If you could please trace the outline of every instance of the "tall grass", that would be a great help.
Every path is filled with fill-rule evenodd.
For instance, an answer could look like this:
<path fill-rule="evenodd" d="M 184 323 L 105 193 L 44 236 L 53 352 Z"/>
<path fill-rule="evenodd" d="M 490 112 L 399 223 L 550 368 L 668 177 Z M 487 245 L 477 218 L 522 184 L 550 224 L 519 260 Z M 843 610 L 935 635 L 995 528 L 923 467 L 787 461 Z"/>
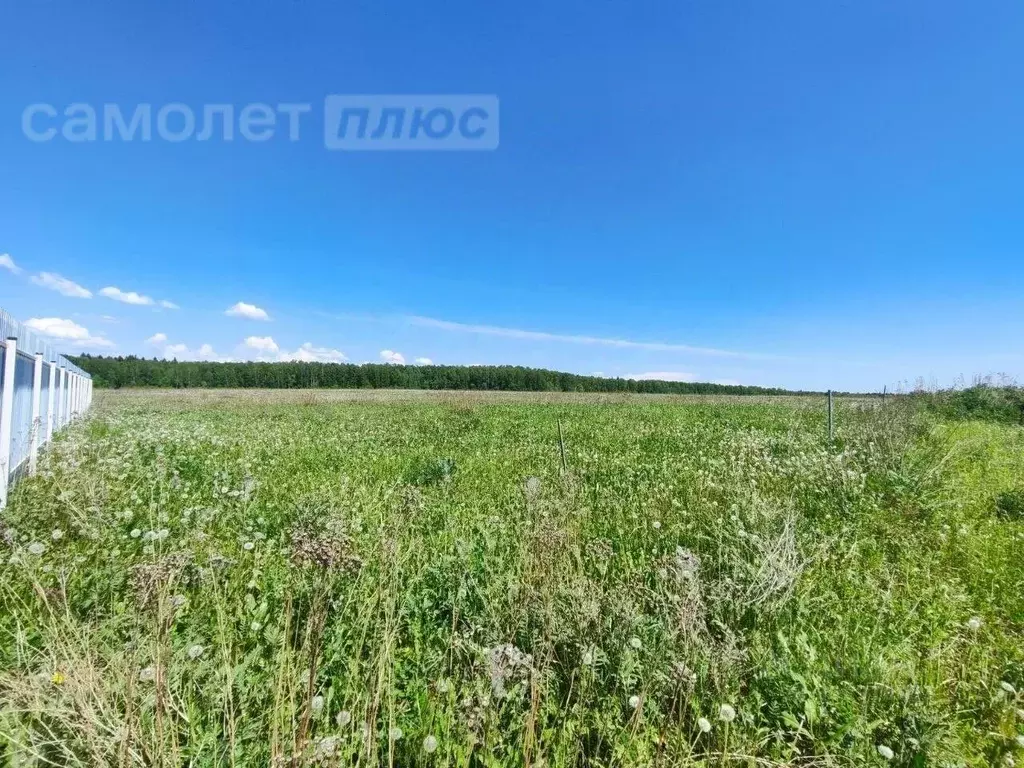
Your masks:
<path fill-rule="evenodd" d="M 105 393 L 94 416 L 52 447 L 39 475 L 19 485 L 4 512 L 0 582 L 0 743 L 11 760 L 57 765 L 464 765 L 495 766 L 809 765 L 991 765 L 1021 757 L 1024 605 L 1023 523 L 997 511 L 1024 468 L 1022 429 L 1001 424 L 939 421 L 904 402 L 864 410 L 841 402 L 835 444 L 827 444 L 822 410 L 807 403 L 513 402 L 450 398 L 443 402 L 281 403 L 257 393 L 211 399 L 188 395 L 151 399 Z M 558 421 L 565 432 L 567 472 L 559 456 Z"/>

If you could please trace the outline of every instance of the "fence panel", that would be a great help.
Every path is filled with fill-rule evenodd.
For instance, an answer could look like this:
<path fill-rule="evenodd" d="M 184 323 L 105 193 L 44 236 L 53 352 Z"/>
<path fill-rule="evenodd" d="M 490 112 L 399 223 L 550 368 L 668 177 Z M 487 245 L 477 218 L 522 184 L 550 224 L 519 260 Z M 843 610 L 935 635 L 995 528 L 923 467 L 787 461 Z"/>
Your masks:
<path fill-rule="evenodd" d="M 29 457 L 33 425 L 32 420 L 32 409 L 34 366 L 34 356 L 23 355 L 19 348 L 14 378 L 15 382 L 11 428 L 10 461 L 10 474 L 15 475 L 23 469 L 22 465 Z"/>
<path fill-rule="evenodd" d="M 76 416 L 86 411 L 90 404 L 90 376 L 56 351 L 42 336 L 14 320 L 8 313 L 0 309 L 0 510 L 6 505 L 10 485 L 21 477 L 35 471 L 37 453 L 51 437 Z M 41 377 L 36 378 L 37 355 L 41 357 Z M 52 384 L 50 378 L 51 369 L 55 375 Z M 53 388 L 53 403 L 49 402 Z"/>

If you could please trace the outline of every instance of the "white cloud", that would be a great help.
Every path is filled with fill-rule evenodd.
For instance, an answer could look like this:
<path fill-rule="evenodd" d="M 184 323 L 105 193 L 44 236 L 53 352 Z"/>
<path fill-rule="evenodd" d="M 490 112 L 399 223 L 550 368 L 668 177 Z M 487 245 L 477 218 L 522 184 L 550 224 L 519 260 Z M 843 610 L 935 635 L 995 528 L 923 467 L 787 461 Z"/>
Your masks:
<path fill-rule="evenodd" d="M 164 357 L 168 359 L 175 358 L 183 358 L 191 357 L 191 353 L 187 345 L 180 343 L 167 345 L 164 350 Z"/>
<path fill-rule="evenodd" d="M 167 309 L 174 310 L 181 309 L 178 305 L 168 300 L 160 300 L 159 303 L 160 307 Z"/>
<path fill-rule="evenodd" d="M 622 378 L 637 380 L 651 380 L 681 382 L 693 382 L 697 380 L 697 376 L 693 373 L 673 371 L 658 371 L 654 372 L 650 372 L 627 374 Z"/>
<path fill-rule="evenodd" d="M 114 347 L 113 342 L 101 336 L 94 336 L 84 327 L 69 319 L 50 317 L 48 318 L 31 318 L 24 324 L 29 328 L 37 331 L 41 334 L 54 339 L 65 340 L 81 347 Z"/>
<path fill-rule="evenodd" d="M 42 272 L 31 277 L 32 282 L 43 287 L 56 291 L 66 296 L 78 298 L 92 298 L 92 292 L 72 281 L 56 273 Z"/>
<path fill-rule="evenodd" d="M 119 321 L 116 317 L 109 315 L 100 315 L 100 319 L 106 322 L 112 323 L 116 323 Z"/>
<path fill-rule="evenodd" d="M 715 379 L 712 383 L 721 385 L 732 386 L 737 386 L 742 385 L 740 381 L 733 379 Z"/>
<path fill-rule="evenodd" d="M 419 316 L 407 316 L 405 320 L 414 325 L 445 330 L 534 341 L 550 341 L 666 352 L 683 352 L 708 356 L 755 359 L 769 359 L 782 360 L 787 358 L 768 354 L 752 353 L 672 343 L 635 341 L 631 340 L 533 331 L 485 325 L 467 324 Z"/>
<path fill-rule="evenodd" d="M 254 305 L 243 302 L 238 302 L 224 312 L 229 316 L 240 317 L 248 319 L 268 321 L 270 318 L 268 314 L 265 310 Z"/>
<path fill-rule="evenodd" d="M 329 363 L 341 363 L 347 361 L 347 357 L 340 351 L 335 349 L 320 347 L 315 347 L 311 342 L 307 342 L 294 352 L 290 352 L 282 351 L 277 359 L 282 361 L 316 362 Z"/>
<path fill-rule="evenodd" d="M 422 365 L 429 366 L 434 364 L 430 358 L 424 357 L 417 357 L 414 362 L 418 365 Z"/>
<path fill-rule="evenodd" d="M 215 357 L 216 354 L 212 346 L 208 343 L 203 343 L 200 347 L 198 354 L 201 357 Z"/>
<path fill-rule="evenodd" d="M 250 336 L 244 340 L 245 346 L 261 353 L 275 353 L 279 352 L 279 347 L 272 337 L 268 336 L 264 337 Z"/>
<path fill-rule="evenodd" d="M 104 296 L 127 304 L 136 305 L 153 305 L 153 299 L 149 297 L 133 291 L 123 291 L 111 285 L 100 290 L 99 293 Z"/>
<path fill-rule="evenodd" d="M 168 338 L 166 334 L 162 333 L 157 333 L 145 340 L 147 344 L 163 344 L 167 342 Z"/>
<path fill-rule="evenodd" d="M 405 364 L 405 359 L 403 355 L 391 350 L 385 349 L 380 351 L 379 356 L 382 361 L 389 364 Z"/>
<path fill-rule="evenodd" d="M 10 255 L 6 253 L 0 254 L 0 266 L 7 269 L 15 274 L 20 274 L 23 270 L 16 265 Z"/>

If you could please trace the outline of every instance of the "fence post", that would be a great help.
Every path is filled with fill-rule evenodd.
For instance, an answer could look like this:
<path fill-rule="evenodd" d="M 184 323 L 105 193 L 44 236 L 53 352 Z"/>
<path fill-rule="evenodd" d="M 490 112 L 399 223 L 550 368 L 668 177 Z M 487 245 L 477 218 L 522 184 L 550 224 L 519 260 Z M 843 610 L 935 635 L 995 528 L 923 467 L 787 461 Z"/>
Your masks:
<path fill-rule="evenodd" d="M 55 388 L 56 359 L 48 364 L 48 387 L 47 416 L 45 436 L 45 442 L 49 442 L 52 438 L 54 427 Z"/>
<path fill-rule="evenodd" d="M 831 389 L 827 392 L 828 406 L 828 438 L 830 443 L 833 442 L 834 434 L 833 402 L 833 393 Z"/>
<path fill-rule="evenodd" d="M 40 417 L 43 355 L 38 351 L 35 355 L 33 374 L 32 413 L 32 419 L 29 472 L 34 475 L 36 470 L 41 428 Z"/>
<path fill-rule="evenodd" d="M 0 509 L 6 507 L 10 469 L 9 464 L 10 456 L 15 378 L 15 368 L 17 357 L 17 339 L 10 336 L 5 343 L 4 364 L 2 374 L 3 388 L 0 400 Z"/>
<path fill-rule="evenodd" d="M 69 423 L 74 421 L 77 417 L 77 402 L 78 376 L 73 371 L 69 375 L 70 379 L 69 396 Z"/>
<path fill-rule="evenodd" d="M 58 417 L 57 426 L 58 431 L 63 428 L 66 418 L 66 397 L 67 375 L 66 368 L 62 365 L 60 369 L 60 379 L 58 389 L 59 394 L 57 412 Z"/>

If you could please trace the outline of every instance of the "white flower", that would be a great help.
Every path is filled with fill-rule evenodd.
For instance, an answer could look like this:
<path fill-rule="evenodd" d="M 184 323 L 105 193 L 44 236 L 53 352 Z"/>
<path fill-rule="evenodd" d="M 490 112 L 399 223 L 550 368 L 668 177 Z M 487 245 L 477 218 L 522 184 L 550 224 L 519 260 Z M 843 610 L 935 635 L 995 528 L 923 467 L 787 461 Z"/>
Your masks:
<path fill-rule="evenodd" d="M 247 551 L 250 551 L 254 549 L 255 545 L 252 541 L 248 541 L 243 544 L 243 549 Z"/>
<path fill-rule="evenodd" d="M 892 749 L 886 745 L 882 744 L 877 746 L 877 751 L 880 756 L 886 760 L 892 760 L 894 756 L 894 753 Z"/>
<path fill-rule="evenodd" d="M 707 733 L 711 731 L 712 725 L 708 719 L 700 717 L 697 722 L 699 730 L 703 733 Z"/>
<path fill-rule="evenodd" d="M 633 695 L 629 697 L 628 702 L 629 706 L 633 709 L 637 709 L 640 704 L 640 697 L 637 695 Z"/>
<path fill-rule="evenodd" d="M 139 680 L 145 682 L 152 682 L 156 676 L 155 668 L 151 667 L 146 667 L 140 670 L 139 676 Z"/>
<path fill-rule="evenodd" d="M 659 530 L 660 529 L 662 525 L 660 521 L 655 520 L 652 524 L 652 526 L 655 530 Z"/>
<path fill-rule="evenodd" d="M 347 725 L 351 722 L 351 713 L 346 710 L 342 710 L 337 714 L 335 719 L 338 726 L 343 727 Z"/>
<path fill-rule="evenodd" d="M 311 703 L 311 707 L 313 714 L 318 715 L 321 713 L 324 707 L 324 697 L 321 695 L 317 695 L 312 698 Z"/>
<path fill-rule="evenodd" d="M 736 710 L 730 704 L 722 704 L 719 713 L 719 718 L 725 722 L 731 722 L 736 718 Z"/>
<path fill-rule="evenodd" d="M 392 741 L 396 741 L 400 740 L 404 736 L 403 732 L 401 728 L 396 726 L 389 729 L 389 737 Z"/>
<path fill-rule="evenodd" d="M 1013 685 L 1006 681 L 1000 681 L 1000 688 L 1008 694 L 1013 695 L 1017 692 Z"/>
<path fill-rule="evenodd" d="M 428 735 L 423 741 L 423 748 L 425 752 L 429 754 L 434 752 L 438 746 L 438 741 L 436 737 L 432 735 Z"/>
<path fill-rule="evenodd" d="M 204 654 L 205 649 L 202 645 L 194 644 L 188 648 L 187 653 L 189 659 L 194 661 Z"/>
<path fill-rule="evenodd" d="M 134 528 L 130 533 L 131 538 L 139 538 L 141 535 L 141 530 L 137 528 Z"/>
<path fill-rule="evenodd" d="M 967 623 L 968 628 L 973 631 L 978 631 L 982 625 L 982 620 L 976 616 L 969 619 Z"/>
<path fill-rule="evenodd" d="M 28 552 L 33 555 L 42 555 L 45 551 L 45 545 L 40 542 L 33 542 L 27 546 Z"/>
<path fill-rule="evenodd" d="M 631 637 L 629 642 L 630 647 L 636 650 L 642 649 L 642 644 L 641 640 L 637 637 Z"/>
<path fill-rule="evenodd" d="M 54 529 L 51 534 L 51 538 L 55 541 L 58 541 L 62 539 L 65 533 L 60 529 Z"/>

